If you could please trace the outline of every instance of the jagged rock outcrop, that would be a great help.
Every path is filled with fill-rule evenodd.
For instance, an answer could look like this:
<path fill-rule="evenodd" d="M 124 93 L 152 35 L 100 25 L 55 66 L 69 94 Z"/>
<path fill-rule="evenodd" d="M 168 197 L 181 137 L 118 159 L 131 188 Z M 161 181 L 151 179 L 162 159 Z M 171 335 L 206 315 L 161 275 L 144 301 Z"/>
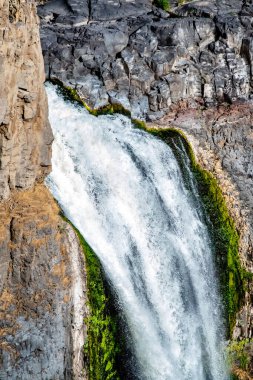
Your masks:
<path fill-rule="evenodd" d="M 0 202 L 0 379 L 32 379 L 87 379 L 83 361 L 83 346 L 86 336 L 84 321 L 87 311 L 86 304 L 87 298 L 83 254 L 74 231 L 59 217 L 59 209 L 46 188 L 42 184 L 51 167 L 51 146 L 53 138 L 48 120 L 47 103 L 44 87 L 44 68 L 41 50 L 35 2 L 28 0 L 0 0 Z"/>
<path fill-rule="evenodd" d="M 47 78 L 56 78 L 77 89 L 89 106 L 97 108 L 111 102 L 119 102 L 132 111 L 134 117 L 142 117 L 152 121 L 160 118 L 170 110 L 172 105 L 185 98 L 198 105 L 213 106 L 225 102 L 249 101 L 252 97 L 252 31 L 251 20 L 253 13 L 251 1 L 194 1 L 171 9 L 169 13 L 153 8 L 150 0 L 109 2 L 90 0 L 88 5 L 89 13 L 87 24 L 77 25 L 72 19 L 75 12 L 66 9 L 67 0 L 56 1 L 52 0 L 40 7 L 39 12 L 42 22 L 41 34 Z M 81 1 L 78 8 L 83 10 L 85 6 Z"/>

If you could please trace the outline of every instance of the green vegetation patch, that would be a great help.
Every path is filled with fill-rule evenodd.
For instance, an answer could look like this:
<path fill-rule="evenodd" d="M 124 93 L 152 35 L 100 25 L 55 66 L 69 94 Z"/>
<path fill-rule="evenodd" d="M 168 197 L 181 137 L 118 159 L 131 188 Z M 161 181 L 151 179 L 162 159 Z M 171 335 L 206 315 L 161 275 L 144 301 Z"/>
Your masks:
<path fill-rule="evenodd" d="M 250 348 L 251 343 L 250 339 L 243 339 L 245 340 L 237 341 L 231 341 L 227 348 L 227 355 L 228 363 L 230 368 L 238 368 L 244 371 L 248 371 L 249 370 L 250 358 L 250 354 L 248 351 Z"/>
<path fill-rule="evenodd" d="M 168 11 L 170 8 L 170 1 L 168 0 L 154 0 L 155 7 L 156 6 L 166 11 Z"/>
<path fill-rule="evenodd" d="M 213 175 L 198 164 L 195 158 L 193 150 L 186 137 L 181 131 L 172 128 L 166 129 L 157 129 L 144 127 L 142 128 L 158 137 L 168 144 L 173 150 L 177 158 L 179 164 L 182 169 L 182 158 L 173 147 L 172 140 L 176 145 L 181 141 L 190 160 L 191 169 L 196 180 L 197 186 L 204 208 L 211 235 L 215 255 L 216 267 L 220 281 L 220 287 L 223 298 L 223 302 L 225 309 L 225 317 L 227 325 L 227 336 L 231 337 L 236 319 L 236 314 L 240 309 L 243 303 L 245 296 L 245 292 L 248 280 L 251 275 L 241 265 L 239 254 L 239 235 L 236 229 L 235 224 L 229 213 L 221 190 L 216 180 Z"/>
<path fill-rule="evenodd" d="M 231 370 L 231 380 L 235 380 L 252 379 L 252 357 L 253 343 L 252 339 L 244 339 L 240 341 L 231 341 L 227 347 L 227 355 L 228 365 Z"/>
<path fill-rule="evenodd" d="M 76 102 L 80 104 L 86 108 L 88 112 L 94 116 L 109 115 L 111 115 L 117 113 L 122 114 L 131 118 L 131 112 L 123 107 L 122 105 L 118 103 L 112 104 L 108 104 L 102 107 L 95 109 L 92 108 L 88 106 L 78 93 L 79 92 L 75 89 L 68 86 L 65 86 L 62 82 L 57 79 L 51 79 L 51 83 L 58 85 L 58 89 L 65 99 L 71 100 Z"/>
<path fill-rule="evenodd" d="M 117 317 L 111 312 L 109 296 L 108 296 L 103 273 L 101 265 L 96 255 L 81 234 L 69 220 L 61 213 L 61 215 L 65 221 L 72 225 L 78 237 L 85 256 L 86 266 L 89 307 L 90 314 L 85 321 L 87 328 L 88 338 L 84 348 L 84 353 L 89 375 L 89 380 L 120 380 L 117 367 L 118 356 L 120 353 L 120 348 L 118 342 L 118 324 Z"/>

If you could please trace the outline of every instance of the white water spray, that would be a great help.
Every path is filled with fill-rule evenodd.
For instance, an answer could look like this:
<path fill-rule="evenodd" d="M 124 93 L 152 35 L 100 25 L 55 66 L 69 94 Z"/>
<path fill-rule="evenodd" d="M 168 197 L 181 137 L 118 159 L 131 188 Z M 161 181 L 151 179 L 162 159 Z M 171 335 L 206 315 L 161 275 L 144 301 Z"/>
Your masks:
<path fill-rule="evenodd" d="M 66 101 L 58 95 L 53 85 L 47 85 L 50 119 L 55 138 L 53 149 L 53 170 L 47 181 L 49 188 L 62 207 L 67 216 L 79 230 L 98 256 L 109 279 L 115 289 L 121 304 L 132 339 L 134 352 L 139 369 L 138 377 L 142 380 L 224 380 L 228 379 L 222 355 L 222 339 L 219 306 L 211 249 L 207 230 L 196 210 L 192 196 L 185 188 L 180 170 L 172 151 L 165 143 L 143 131 L 133 128 L 129 119 L 121 115 L 93 117 L 85 109 Z"/>

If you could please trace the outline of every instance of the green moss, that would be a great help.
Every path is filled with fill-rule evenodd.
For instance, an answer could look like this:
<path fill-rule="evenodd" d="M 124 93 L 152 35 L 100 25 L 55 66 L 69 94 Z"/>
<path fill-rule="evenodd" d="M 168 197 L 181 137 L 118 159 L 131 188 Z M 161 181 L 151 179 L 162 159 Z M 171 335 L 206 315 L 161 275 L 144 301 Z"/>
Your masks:
<path fill-rule="evenodd" d="M 105 282 L 101 265 L 96 255 L 80 233 L 65 216 L 61 212 L 61 215 L 66 222 L 70 223 L 75 230 L 78 237 L 84 253 L 86 262 L 87 284 L 90 314 L 86 321 L 88 336 L 87 342 L 84 347 L 84 353 L 87 364 L 89 376 L 89 380 L 119 380 L 120 378 L 118 374 L 117 365 L 118 356 L 120 352 L 120 348 L 117 342 L 118 326 L 116 317 L 111 312 Z"/>
<path fill-rule="evenodd" d="M 170 8 L 170 1 L 168 0 L 154 0 L 154 4 L 159 8 L 164 9 L 162 10 L 168 11 Z"/>
<path fill-rule="evenodd" d="M 134 126 L 140 129 L 142 129 L 146 130 L 146 123 L 144 121 L 136 119 L 131 119 L 132 122 Z"/>
<path fill-rule="evenodd" d="M 88 106 L 83 99 L 79 95 L 77 90 L 70 87 L 66 86 L 60 81 L 57 79 L 51 79 L 51 82 L 58 85 L 58 89 L 65 98 L 72 100 L 79 103 L 80 104 L 86 108 L 89 112 L 91 114 L 94 116 L 106 115 L 110 115 L 116 113 L 122 114 L 126 116 L 131 117 L 131 112 L 123 107 L 121 104 L 108 104 L 100 108 L 94 109 Z"/>
<path fill-rule="evenodd" d="M 193 150 L 182 131 L 174 129 L 160 129 L 148 128 L 142 125 L 141 128 L 160 138 L 172 147 L 180 165 L 182 168 L 182 162 L 178 153 L 173 147 L 172 141 L 176 144 L 182 143 L 187 153 L 190 160 L 191 169 L 195 177 L 198 189 L 205 211 L 206 218 L 210 228 L 214 251 L 217 271 L 219 275 L 221 292 L 223 296 L 223 301 L 225 308 L 225 317 L 227 324 L 227 336 L 231 336 L 236 320 L 236 315 L 243 303 L 248 279 L 252 277 L 241 265 L 239 254 L 239 234 L 236 229 L 234 221 L 230 215 L 221 190 L 216 180 L 213 175 L 198 164 L 195 158 Z"/>

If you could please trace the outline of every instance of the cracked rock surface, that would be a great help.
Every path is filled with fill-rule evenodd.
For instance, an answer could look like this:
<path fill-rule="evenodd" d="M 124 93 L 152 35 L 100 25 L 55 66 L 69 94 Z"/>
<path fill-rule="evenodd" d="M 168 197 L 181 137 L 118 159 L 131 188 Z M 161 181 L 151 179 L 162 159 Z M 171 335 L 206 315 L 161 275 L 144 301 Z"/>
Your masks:
<path fill-rule="evenodd" d="M 41 379 L 86 379 L 82 354 L 86 331 L 83 320 L 87 315 L 86 303 L 87 301 L 83 255 L 74 231 L 67 223 L 61 220 L 58 207 L 44 185 L 37 185 L 33 189 L 15 193 L 8 200 L 0 204 L 0 255 L 1 259 L 0 272 L 0 321 L 0 378 L 9 380 L 22 379 L 28 380 Z"/>
<path fill-rule="evenodd" d="M 230 103 L 248 101 L 252 99 L 252 26 L 253 6 L 249 0 L 223 1 L 210 0 L 206 1 L 193 1 L 181 6 L 171 8 L 169 14 L 153 7 L 150 0 L 134 1 L 103 1 L 89 0 L 88 4 L 79 0 L 79 10 L 78 17 L 85 12 L 86 21 L 81 24 L 73 19 L 75 12 L 69 5 L 70 0 L 52 0 L 39 7 L 39 13 L 41 20 L 41 35 L 47 78 L 57 78 L 67 85 L 77 89 L 89 106 L 96 108 L 111 102 L 117 102 L 130 109 L 135 117 L 145 118 L 152 121 L 160 118 L 170 110 L 172 105 L 181 100 L 188 100 L 197 105 L 214 106 L 225 102 Z"/>
<path fill-rule="evenodd" d="M 36 181 L 42 181 L 49 172 L 51 167 L 51 145 L 53 138 L 47 117 L 47 102 L 43 82 L 45 78 L 44 74 L 35 4 L 31 2 L 21 2 L 17 0 L 0 0 L 0 200 L 8 198 L 13 190 L 29 188 Z"/>

